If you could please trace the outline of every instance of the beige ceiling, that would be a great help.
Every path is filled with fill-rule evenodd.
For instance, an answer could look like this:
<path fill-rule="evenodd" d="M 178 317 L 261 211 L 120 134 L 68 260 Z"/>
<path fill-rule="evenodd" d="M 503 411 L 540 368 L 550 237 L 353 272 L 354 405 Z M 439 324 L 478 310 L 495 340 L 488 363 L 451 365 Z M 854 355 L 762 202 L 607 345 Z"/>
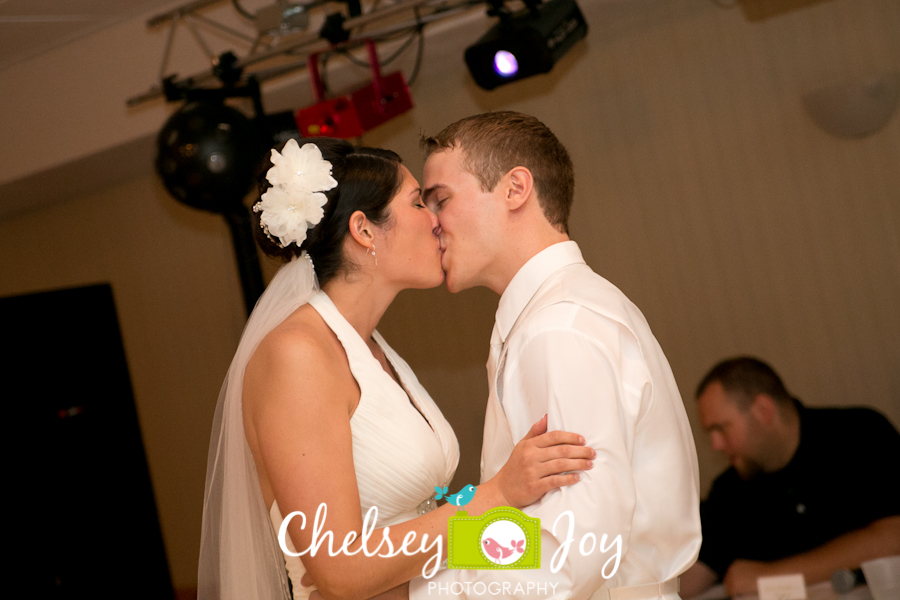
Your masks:
<path fill-rule="evenodd" d="M 172 0 L 68 0 L 64 2 L 57 0 L 0 0 L 0 70 L 92 33 L 138 14 L 173 4 Z"/>

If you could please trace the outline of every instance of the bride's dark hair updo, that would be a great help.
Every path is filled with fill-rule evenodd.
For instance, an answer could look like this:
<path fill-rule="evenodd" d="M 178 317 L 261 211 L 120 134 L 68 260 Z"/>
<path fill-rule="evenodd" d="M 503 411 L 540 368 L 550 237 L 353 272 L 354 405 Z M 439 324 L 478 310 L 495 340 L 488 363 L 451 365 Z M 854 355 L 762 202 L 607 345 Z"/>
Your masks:
<path fill-rule="evenodd" d="M 319 148 L 324 159 L 332 164 L 332 177 L 339 183 L 336 187 L 323 193 L 328 197 L 322 220 L 307 232 L 307 238 L 299 248 L 294 243 L 282 248 L 266 236 L 259 224 L 260 213 L 252 212 L 256 240 L 265 254 L 288 262 L 306 250 L 313 260 L 319 285 L 322 286 L 349 266 L 342 253 L 343 242 L 349 231 L 349 218 L 356 211 L 362 211 L 371 222 L 380 226 L 390 226 L 390 214 L 387 207 L 402 185 L 401 158 L 395 152 L 377 148 L 357 147 L 343 140 L 328 138 L 301 139 L 300 146 L 310 142 Z M 273 164 L 268 158 L 262 167 L 259 179 L 259 191 L 260 195 L 271 187 L 264 175 Z"/>

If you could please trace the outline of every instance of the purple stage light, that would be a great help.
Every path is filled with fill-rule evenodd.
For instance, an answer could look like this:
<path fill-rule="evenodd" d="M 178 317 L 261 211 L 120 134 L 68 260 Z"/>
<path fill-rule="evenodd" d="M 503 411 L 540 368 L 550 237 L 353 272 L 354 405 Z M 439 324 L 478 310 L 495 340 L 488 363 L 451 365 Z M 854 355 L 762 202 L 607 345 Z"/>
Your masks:
<path fill-rule="evenodd" d="M 503 77 L 510 77 L 516 74 L 518 70 L 518 63 L 516 57 L 511 53 L 504 50 L 499 50 L 494 57 L 494 69 L 497 74 Z"/>

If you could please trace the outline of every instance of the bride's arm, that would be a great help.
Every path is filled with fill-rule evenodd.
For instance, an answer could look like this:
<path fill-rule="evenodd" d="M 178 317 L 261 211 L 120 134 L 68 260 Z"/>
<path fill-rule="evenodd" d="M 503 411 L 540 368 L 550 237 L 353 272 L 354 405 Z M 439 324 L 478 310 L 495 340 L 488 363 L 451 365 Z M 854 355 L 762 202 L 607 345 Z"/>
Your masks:
<path fill-rule="evenodd" d="M 300 510 L 308 520 L 304 529 L 300 517 L 293 519 L 287 529 L 297 551 L 309 549 L 312 539 L 312 521 L 321 502 L 327 505 L 327 518 L 323 531 L 333 532 L 333 548 L 339 550 L 348 534 L 357 538 L 346 551 L 331 557 L 327 540 L 315 554 L 309 553 L 300 558 L 324 598 L 368 598 L 418 576 L 437 550 L 407 556 L 402 553 L 390 558 L 365 556 L 359 538 L 363 525 L 353 460 L 350 416 L 360 393 L 349 371 L 344 353 L 320 336 L 288 334 L 276 331 L 264 340 L 247 366 L 243 391 L 245 432 L 256 462 L 267 507 L 276 499 L 283 517 Z M 508 464 L 494 479 L 481 485 L 466 510 L 471 514 L 480 514 L 495 506 L 525 507 L 551 489 L 576 482 L 579 475 L 556 473 L 585 469 L 592 450 L 578 446 L 580 436 L 555 432 L 521 441 Z M 441 556 L 446 557 L 447 519 L 455 514 L 456 506 L 446 505 L 416 519 L 390 527 L 389 538 L 395 550 L 400 548 L 407 533 L 416 532 L 410 549 L 418 549 L 426 534 L 430 545 L 438 536 L 442 538 Z M 382 529 L 372 532 L 368 548 L 373 551 L 382 540 Z"/>

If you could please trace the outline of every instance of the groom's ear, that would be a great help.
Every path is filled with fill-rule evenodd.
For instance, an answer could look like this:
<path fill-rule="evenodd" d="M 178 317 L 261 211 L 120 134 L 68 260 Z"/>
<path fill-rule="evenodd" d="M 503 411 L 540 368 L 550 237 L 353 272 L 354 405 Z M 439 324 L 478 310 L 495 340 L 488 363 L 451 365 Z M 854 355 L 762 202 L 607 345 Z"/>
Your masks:
<path fill-rule="evenodd" d="M 534 188 L 534 183 L 532 173 L 526 167 L 518 166 L 510 170 L 504 177 L 502 181 L 506 191 L 506 202 L 509 210 L 515 210 L 524 205 L 526 201 L 532 193 Z"/>
<path fill-rule="evenodd" d="M 366 248 L 371 248 L 375 239 L 373 224 L 369 220 L 362 211 L 357 210 L 349 217 L 349 233 L 357 243 Z"/>

